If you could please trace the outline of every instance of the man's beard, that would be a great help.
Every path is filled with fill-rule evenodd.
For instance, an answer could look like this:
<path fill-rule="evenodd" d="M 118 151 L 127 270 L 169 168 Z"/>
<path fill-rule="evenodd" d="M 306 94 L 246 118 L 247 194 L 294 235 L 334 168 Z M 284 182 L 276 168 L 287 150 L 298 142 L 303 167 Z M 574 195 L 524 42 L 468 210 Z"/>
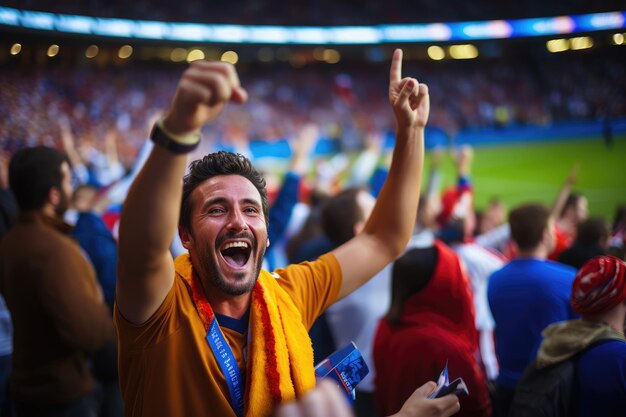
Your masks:
<path fill-rule="evenodd" d="M 64 190 L 60 190 L 59 196 L 60 195 L 58 204 L 54 207 L 55 213 L 59 218 L 63 218 L 63 217 L 65 213 L 68 209 L 70 205 L 70 197 L 66 195 L 63 191 Z"/>
<path fill-rule="evenodd" d="M 205 279 L 213 286 L 225 293 L 232 296 L 239 296 L 250 292 L 253 288 L 259 276 L 262 266 L 263 260 L 266 250 L 264 245 L 258 245 L 256 239 L 252 234 L 250 237 L 255 250 L 251 251 L 250 256 L 255 258 L 251 260 L 254 263 L 252 279 L 247 282 L 242 282 L 246 273 L 236 273 L 235 276 L 237 279 L 235 283 L 229 283 L 224 277 L 218 267 L 217 261 L 214 256 L 204 256 L 204 259 L 199 259 L 203 268 L 205 269 L 206 275 Z M 220 240 L 217 240 L 215 252 L 219 252 Z M 230 237 L 226 235 L 222 240 Z M 216 256 L 220 256 L 218 253 Z"/>

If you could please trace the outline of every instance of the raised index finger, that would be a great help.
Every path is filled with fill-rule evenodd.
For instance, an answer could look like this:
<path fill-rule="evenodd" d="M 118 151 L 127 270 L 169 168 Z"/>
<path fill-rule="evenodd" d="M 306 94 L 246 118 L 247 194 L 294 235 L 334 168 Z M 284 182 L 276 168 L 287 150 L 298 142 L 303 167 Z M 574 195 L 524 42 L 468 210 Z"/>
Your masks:
<path fill-rule="evenodd" d="M 403 51 L 400 49 L 396 49 L 393 54 L 391 66 L 390 71 L 390 82 L 398 82 L 401 80 Z"/>

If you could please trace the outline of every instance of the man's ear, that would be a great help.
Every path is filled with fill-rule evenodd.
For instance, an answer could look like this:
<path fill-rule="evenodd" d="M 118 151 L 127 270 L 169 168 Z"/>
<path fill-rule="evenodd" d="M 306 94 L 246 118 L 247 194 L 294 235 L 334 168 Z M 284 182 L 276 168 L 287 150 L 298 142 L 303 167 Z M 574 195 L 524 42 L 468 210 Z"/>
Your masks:
<path fill-rule="evenodd" d="M 193 238 L 190 232 L 185 228 L 179 225 L 178 230 L 179 236 L 181 240 L 183 247 L 189 251 L 192 245 L 192 240 Z"/>
<path fill-rule="evenodd" d="M 55 207 L 57 206 L 60 201 L 60 191 L 57 187 L 53 186 L 54 187 L 51 187 L 48 193 L 48 202 L 54 206 Z"/>
<path fill-rule="evenodd" d="M 268 237 L 266 244 L 266 248 L 270 247 L 270 241 Z"/>

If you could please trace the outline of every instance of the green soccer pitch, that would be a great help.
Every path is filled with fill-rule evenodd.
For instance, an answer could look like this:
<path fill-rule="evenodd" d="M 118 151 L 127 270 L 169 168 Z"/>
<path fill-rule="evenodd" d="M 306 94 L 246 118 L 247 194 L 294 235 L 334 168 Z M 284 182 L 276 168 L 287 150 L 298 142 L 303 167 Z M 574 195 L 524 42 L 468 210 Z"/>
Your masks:
<path fill-rule="evenodd" d="M 504 202 L 508 210 L 521 203 L 534 201 L 552 204 L 561 187 L 575 163 L 579 163 L 579 174 L 572 190 L 588 197 L 590 216 L 602 216 L 612 221 L 616 207 L 620 204 L 626 204 L 626 135 L 616 136 L 611 149 L 607 148 L 601 137 L 566 141 L 556 141 L 541 143 L 512 144 L 504 146 L 474 147 L 474 158 L 471 175 L 474 186 L 475 204 L 476 209 L 484 209 L 492 198 L 498 198 Z M 452 159 L 447 155 L 442 162 L 442 189 L 454 183 L 456 174 Z M 429 172 L 429 157 L 427 153 L 425 173 Z"/>

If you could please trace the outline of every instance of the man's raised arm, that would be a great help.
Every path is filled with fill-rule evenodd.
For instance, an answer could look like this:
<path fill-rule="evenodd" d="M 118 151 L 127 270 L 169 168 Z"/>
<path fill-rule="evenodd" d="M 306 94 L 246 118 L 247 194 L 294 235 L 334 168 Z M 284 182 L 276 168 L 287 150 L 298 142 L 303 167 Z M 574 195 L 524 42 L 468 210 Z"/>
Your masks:
<path fill-rule="evenodd" d="M 341 265 L 343 276 L 339 297 L 346 296 L 360 286 L 403 252 L 410 238 L 414 226 L 419 197 L 424 155 L 424 130 L 429 114 L 429 98 L 427 85 L 418 83 L 414 78 L 402 77 L 402 50 L 396 49 L 393 55 L 390 72 L 389 99 L 396 118 L 396 141 L 389 173 L 372 212 L 362 232 L 333 252 Z"/>
<path fill-rule="evenodd" d="M 171 287 L 174 279 L 174 268 L 169 249 L 172 238 L 177 231 L 182 193 L 182 179 L 186 166 L 186 151 L 192 150 L 199 140 L 199 133 L 202 126 L 216 118 L 228 102 L 242 103 L 247 100 L 247 93 L 240 86 L 237 74 L 233 66 L 226 63 L 195 61 L 183 74 L 169 109 L 162 121 L 157 123 L 160 137 L 142 169 L 133 183 L 125 200 L 121 218 L 119 236 L 119 257 L 116 293 L 117 308 L 126 319 L 135 324 L 142 324 L 158 309 Z"/>

